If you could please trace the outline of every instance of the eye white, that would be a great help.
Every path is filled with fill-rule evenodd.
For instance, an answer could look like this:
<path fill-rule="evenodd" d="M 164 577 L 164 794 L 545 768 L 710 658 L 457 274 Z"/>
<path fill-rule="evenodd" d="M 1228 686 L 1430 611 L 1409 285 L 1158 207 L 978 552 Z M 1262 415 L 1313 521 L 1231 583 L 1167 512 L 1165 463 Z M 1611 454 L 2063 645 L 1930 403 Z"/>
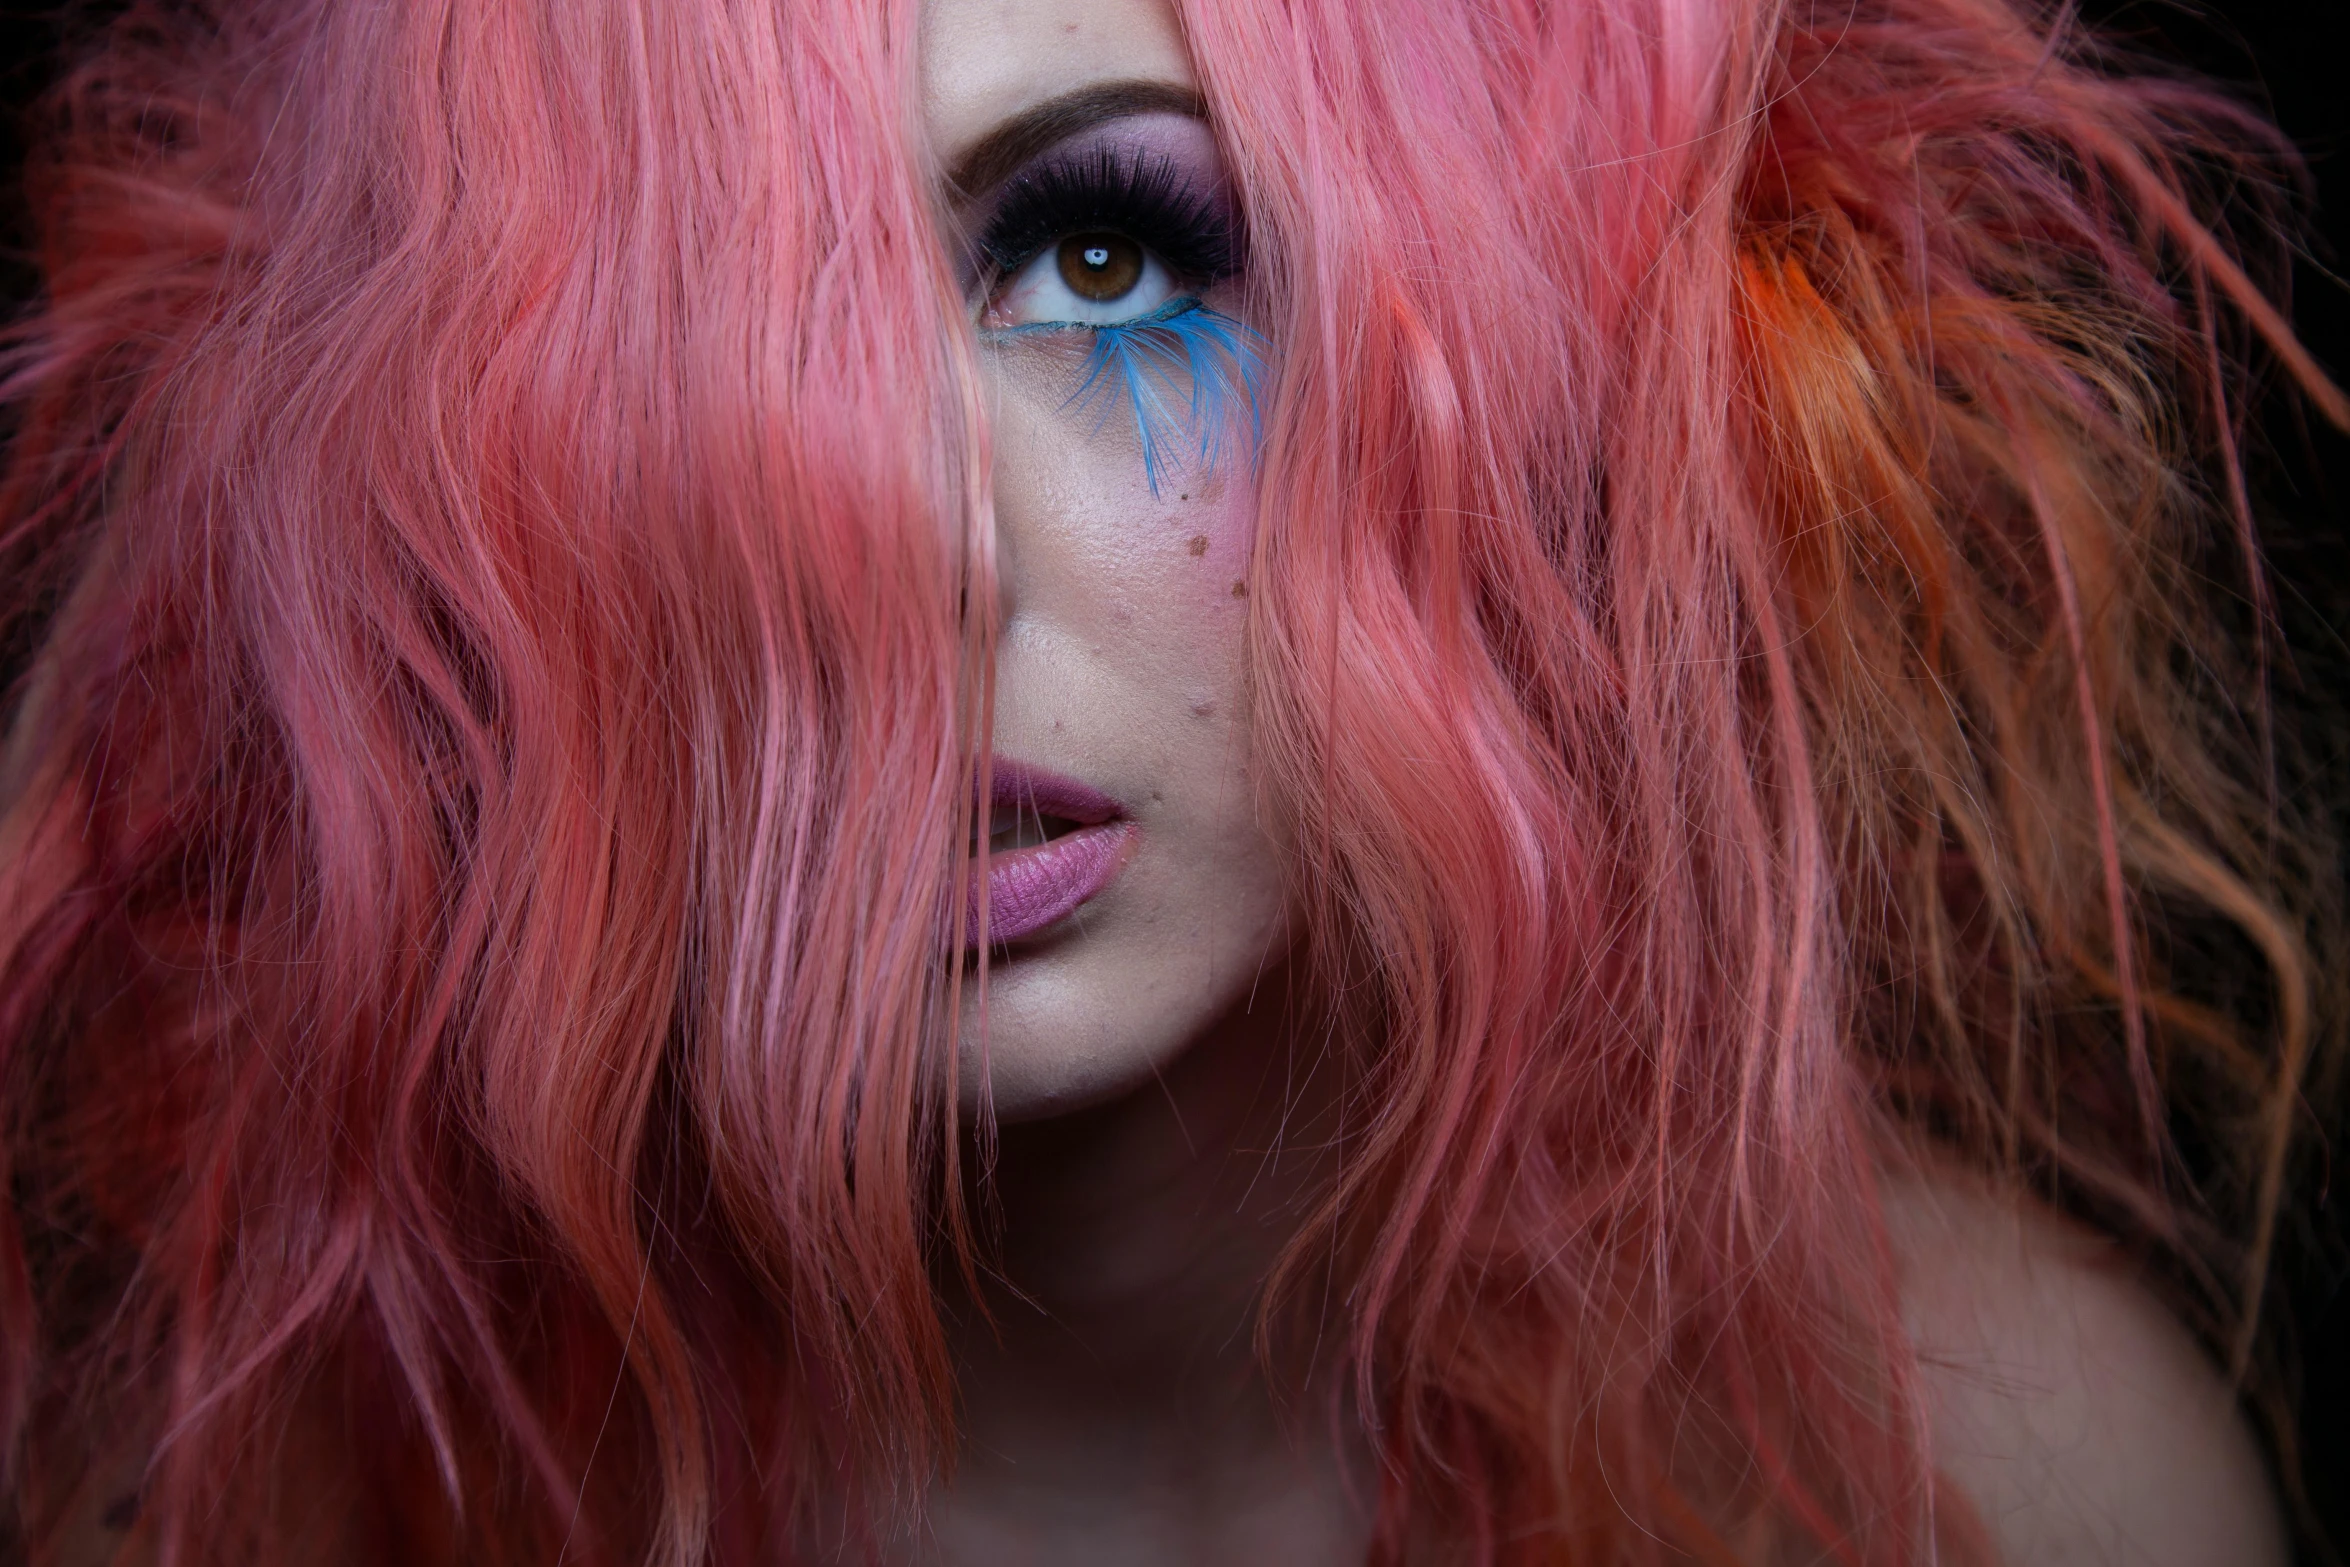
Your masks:
<path fill-rule="evenodd" d="M 1061 274 L 1057 244 L 1045 248 L 1008 277 L 986 309 L 982 325 L 998 328 L 1047 323 L 1110 324 L 1131 320 L 1156 309 L 1180 293 L 1169 269 L 1147 249 L 1142 249 L 1142 270 L 1132 286 L 1112 300 L 1087 299 L 1070 287 Z"/>

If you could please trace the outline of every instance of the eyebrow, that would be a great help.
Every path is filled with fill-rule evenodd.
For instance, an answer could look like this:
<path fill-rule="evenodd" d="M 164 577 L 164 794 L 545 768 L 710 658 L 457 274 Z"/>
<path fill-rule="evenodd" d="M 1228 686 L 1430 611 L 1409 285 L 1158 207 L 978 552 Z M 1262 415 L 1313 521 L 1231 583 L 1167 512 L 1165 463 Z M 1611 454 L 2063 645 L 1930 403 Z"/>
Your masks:
<path fill-rule="evenodd" d="M 991 189 L 1043 151 L 1101 123 L 1142 113 L 1174 113 L 1204 120 L 1206 107 L 1197 92 L 1161 80 L 1137 79 L 1098 83 L 1042 102 L 1004 121 L 964 153 L 948 171 L 949 189 L 966 199 Z"/>

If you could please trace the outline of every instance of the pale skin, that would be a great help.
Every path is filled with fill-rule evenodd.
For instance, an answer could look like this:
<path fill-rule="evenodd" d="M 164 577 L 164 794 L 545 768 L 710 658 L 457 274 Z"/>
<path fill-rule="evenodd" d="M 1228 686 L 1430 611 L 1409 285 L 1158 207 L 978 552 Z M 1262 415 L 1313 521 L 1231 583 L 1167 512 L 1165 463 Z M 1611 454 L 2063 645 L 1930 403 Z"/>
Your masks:
<path fill-rule="evenodd" d="M 909 1557 L 943 1563 L 1359 1562 L 1369 1538 L 1361 1462 L 1314 1419 L 1286 1420 L 1250 1345 L 1258 1283 L 1295 1222 L 1290 1209 L 1319 1173 L 1307 1150 L 1317 1142 L 1292 1080 L 1305 1072 L 1282 1028 L 1281 956 L 1290 939 L 1279 842 L 1248 771 L 1241 597 L 1254 514 L 1246 484 L 1195 472 L 1151 490 L 1124 426 L 1070 410 L 1066 359 L 1016 349 L 987 349 L 1001 603 L 994 751 L 1077 778 L 1118 800 L 1141 828 L 1120 878 L 1056 932 L 995 965 L 989 980 L 987 1077 L 1003 1137 L 996 1187 L 1005 1221 L 991 1331 L 970 1308 L 957 1315 L 964 1439 L 953 1481 L 935 1494 L 927 1539 L 906 1542 Z M 1195 84 L 1172 14 L 1159 8 L 977 3 L 933 6 L 925 16 L 926 113 L 940 168 L 950 173 L 1025 111 L 1104 82 Z M 1212 136 L 1159 113 L 1114 128 L 1168 136 L 1188 172 L 1214 177 Z M 1268 1160 L 1287 1106 L 1287 1155 Z"/>
<path fill-rule="evenodd" d="M 1068 415 L 1065 383 L 1019 357 L 987 350 L 1004 631 L 997 675 L 996 753 L 1074 776 L 1118 799 L 1142 829 L 1128 869 L 1066 925 L 994 966 L 986 1065 L 1002 1141 L 1000 1278 L 958 1321 L 963 1447 L 908 1558 L 959 1566 L 1361 1562 L 1373 1479 L 1346 1424 L 1297 1413 L 1313 1364 L 1261 1365 L 1250 1339 L 1258 1282 L 1315 1179 L 1320 1075 L 1284 1025 L 1282 959 L 1293 936 L 1283 902 L 1281 825 L 1250 776 L 1239 579 L 1254 523 L 1244 485 L 1146 486 L 1132 441 Z M 2186 1333 L 2100 1241 L 2051 1216 L 1945 1177 L 1887 1172 L 1887 1207 L 1922 1369 L 1933 1459 L 2016 1567 L 2257 1567 L 2286 1560 L 2284 1533 L 2265 1469 L 2226 1384 Z M 952 172 L 1038 106 L 1114 82 L 1197 92 L 1182 34 L 1165 0 L 928 0 L 924 37 L 925 120 L 940 170 Z M 1095 132 L 1153 137 L 1214 174 L 1212 140 L 1154 113 Z M 941 208 L 973 222 L 971 193 L 945 190 Z"/>

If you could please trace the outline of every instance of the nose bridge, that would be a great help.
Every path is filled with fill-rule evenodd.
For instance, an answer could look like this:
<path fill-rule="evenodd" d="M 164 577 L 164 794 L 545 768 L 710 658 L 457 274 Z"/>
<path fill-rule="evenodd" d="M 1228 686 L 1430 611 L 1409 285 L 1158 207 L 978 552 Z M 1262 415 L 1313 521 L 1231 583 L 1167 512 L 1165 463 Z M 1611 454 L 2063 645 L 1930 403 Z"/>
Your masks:
<path fill-rule="evenodd" d="M 1020 605 L 1019 581 L 1021 553 L 1018 547 L 1018 500 L 1008 497 L 1004 477 L 1004 453 L 998 448 L 984 480 L 982 530 L 986 553 L 983 562 L 984 580 L 993 595 L 999 637 L 1011 624 Z"/>
<path fill-rule="evenodd" d="M 978 531 L 985 553 L 981 564 L 983 592 L 991 581 L 999 639 L 1012 625 L 1024 602 L 1022 537 L 1035 521 L 1034 433 L 1025 431 L 1013 399 L 1006 396 L 1000 381 L 983 366 L 980 441 L 982 460 L 981 514 Z"/>

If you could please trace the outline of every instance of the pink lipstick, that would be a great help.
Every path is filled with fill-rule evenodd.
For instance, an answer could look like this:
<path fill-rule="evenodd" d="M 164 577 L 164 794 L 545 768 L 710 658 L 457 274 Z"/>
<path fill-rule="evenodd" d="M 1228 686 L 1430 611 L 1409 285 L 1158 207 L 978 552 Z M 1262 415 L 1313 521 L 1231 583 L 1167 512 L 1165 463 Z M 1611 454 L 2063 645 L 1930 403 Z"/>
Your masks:
<path fill-rule="evenodd" d="M 988 944 L 1001 946 L 1053 925 L 1105 889 L 1121 870 L 1138 830 L 1114 800 L 1072 779 L 998 757 L 992 761 L 986 891 Z M 980 913 L 976 882 L 967 907 L 966 940 L 978 946 Z"/>

